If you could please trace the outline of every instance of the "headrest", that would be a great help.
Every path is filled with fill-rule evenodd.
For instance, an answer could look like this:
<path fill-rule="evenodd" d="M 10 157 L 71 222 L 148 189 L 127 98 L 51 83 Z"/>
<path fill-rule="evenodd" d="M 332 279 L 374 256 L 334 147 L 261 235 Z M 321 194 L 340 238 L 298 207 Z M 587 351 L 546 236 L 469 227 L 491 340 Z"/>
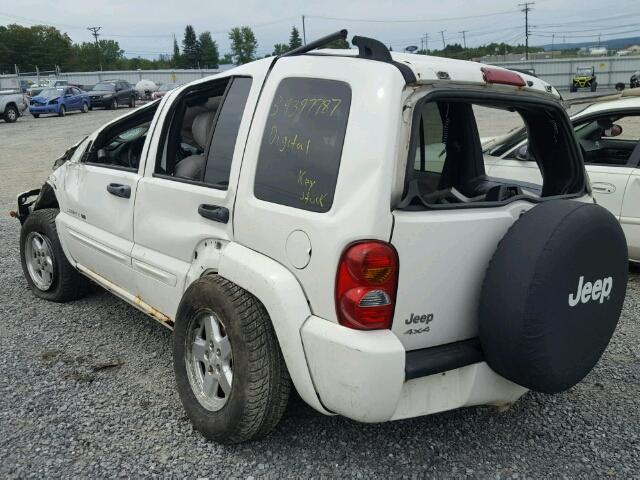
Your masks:
<path fill-rule="evenodd" d="M 215 116 L 215 111 L 208 111 L 199 114 L 194 118 L 191 129 L 192 133 L 194 139 L 201 148 L 205 150 L 209 134 L 213 125 L 213 121 Z"/>

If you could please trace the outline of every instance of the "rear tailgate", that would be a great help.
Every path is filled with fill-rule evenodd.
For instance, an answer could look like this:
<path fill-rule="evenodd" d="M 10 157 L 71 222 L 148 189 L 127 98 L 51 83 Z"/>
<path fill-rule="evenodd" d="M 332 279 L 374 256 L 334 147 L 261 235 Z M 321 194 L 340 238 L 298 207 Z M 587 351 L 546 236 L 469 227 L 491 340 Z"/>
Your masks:
<path fill-rule="evenodd" d="M 478 336 L 478 304 L 485 272 L 499 242 L 509 228 L 522 213 L 533 207 L 530 202 L 519 201 L 500 207 L 450 210 L 442 211 L 394 211 L 394 228 L 391 242 L 397 250 L 399 257 L 399 281 L 396 305 L 392 329 L 407 350 L 421 349 L 473 338 Z"/>

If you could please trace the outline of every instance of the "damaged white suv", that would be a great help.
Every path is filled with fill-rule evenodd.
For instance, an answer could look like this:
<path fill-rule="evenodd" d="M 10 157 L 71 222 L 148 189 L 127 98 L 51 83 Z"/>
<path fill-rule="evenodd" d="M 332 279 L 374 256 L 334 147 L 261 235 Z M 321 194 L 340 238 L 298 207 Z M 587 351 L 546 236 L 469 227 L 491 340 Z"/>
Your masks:
<path fill-rule="evenodd" d="M 338 414 L 364 422 L 395 420 L 467 406 L 510 404 L 530 389 L 552 393 L 572 387 L 594 367 L 616 328 L 628 280 L 626 242 L 617 220 L 592 200 L 578 145 L 556 91 L 539 79 L 475 63 L 389 52 L 378 40 L 353 37 L 357 50 L 314 50 L 330 41 L 347 36 L 343 30 L 277 58 L 264 59 L 185 86 L 104 126 L 67 152 L 42 188 L 20 195 L 16 215 L 22 221 L 21 252 L 25 276 L 36 296 L 62 302 L 83 296 L 91 279 L 172 329 L 176 385 L 190 421 L 208 438 L 227 443 L 259 438 L 273 429 L 283 414 L 292 384 L 308 404 L 323 414 Z M 478 120 L 489 109 L 493 116 L 518 115 L 524 122 L 544 180 L 542 186 L 485 175 Z"/>

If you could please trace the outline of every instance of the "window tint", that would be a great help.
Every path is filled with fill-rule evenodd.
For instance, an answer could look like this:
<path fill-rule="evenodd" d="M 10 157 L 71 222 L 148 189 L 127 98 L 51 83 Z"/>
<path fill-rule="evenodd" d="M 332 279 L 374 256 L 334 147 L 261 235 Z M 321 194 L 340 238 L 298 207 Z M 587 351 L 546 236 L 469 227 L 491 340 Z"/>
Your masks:
<path fill-rule="evenodd" d="M 228 91 L 218 118 L 208 152 L 204 178 L 205 183 L 218 186 L 227 186 L 238 133 L 252 81 L 250 78 L 239 78 L 234 79 L 232 84 Z"/>
<path fill-rule="evenodd" d="M 338 81 L 303 78 L 287 78 L 280 83 L 274 97 L 263 135 L 255 178 L 254 192 L 257 198 L 271 202 L 317 212 L 328 212 L 332 206 L 350 109 L 351 90 L 348 84 Z"/>
<path fill-rule="evenodd" d="M 441 173 L 446 155 L 446 146 L 444 142 L 444 127 L 438 107 L 436 103 L 428 103 L 423 110 L 420 120 L 420 134 L 423 139 L 416 150 L 416 155 L 414 167 L 415 170 L 424 172 Z"/>

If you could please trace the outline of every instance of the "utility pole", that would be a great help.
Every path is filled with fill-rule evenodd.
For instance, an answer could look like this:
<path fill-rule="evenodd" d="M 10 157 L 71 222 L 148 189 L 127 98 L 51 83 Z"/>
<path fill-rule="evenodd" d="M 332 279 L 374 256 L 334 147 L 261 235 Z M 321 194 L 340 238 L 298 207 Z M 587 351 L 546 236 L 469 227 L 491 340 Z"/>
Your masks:
<path fill-rule="evenodd" d="M 305 19 L 305 15 L 302 15 L 302 21 L 303 39 L 303 44 L 306 45 L 306 34 Z"/>
<path fill-rule="evenodd" d="M 598 47 L 602 46 L 601 45 L 601 34 L 598 34 Z"/>
<path fill-rule="evenodd" d="M 467 49 L 466 38 L 466 34 L 468 31 L 469 30 L 464 30 L 460 32 L 459 32 L 463 37 L 463 45 L 465 50 Z"/>
<path fill-rule="evenodd" d="M 552 34 L 552 45 L 551 52 L 552 60 L 554 56 L 555 40 L 555 34 L 556 33 Z"/>
<path fill-rule="evenodd" d="M 525 13 L 525 37 L 526 41 L 525 50 L 525 57 L 527 61 L 529 58 L 529 39 L 530 33 L 528 16 L 529 18 L 529 12 L 533 9 L 531 8 L 536 2 L 526 2 L 518 5 L 524 8 L 521 11 Z"/>
<path fill-rule="evenodd" d="M 87 27 L 87 31 L 88 30 L 93 33 L 92 34 L 95 40 L 96 50 L 98 62 L 97 61 L 100 70 L 102 70 L 102 66 L 100 60 L 100 52 L 98 40 L 99 34 L 98 32 L 101 30 L 101 26 L 94 26 L 92 27 Z"/>
<path fill-rule="evenodd" d="M 445 39 L 444 37 L 444 33 L 447 31 L 445 30 L 439 32 L 441 35 L 443 46 L 443 50 L 446 49 Z"/>
<path fill-rule="evenodd" d="M 426 31 L 425 33 L 425 54 L 428 54 L 429 48 L 429 35 Z"/>

